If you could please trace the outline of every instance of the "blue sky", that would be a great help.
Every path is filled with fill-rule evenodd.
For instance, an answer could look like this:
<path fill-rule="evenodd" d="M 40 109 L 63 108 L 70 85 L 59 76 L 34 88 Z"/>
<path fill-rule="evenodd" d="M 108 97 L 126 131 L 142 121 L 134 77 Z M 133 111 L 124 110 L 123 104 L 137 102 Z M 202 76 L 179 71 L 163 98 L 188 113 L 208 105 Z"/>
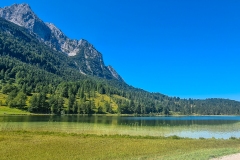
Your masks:
<path fill-rule="evenodd" d="M 159 92 L 170 96 L 174 96 L 182 98 L 210 98 L 212 97 L 234 99 L 240 101 L 240 76 L 239 72 L 240 66 L 240 1 L 236 0 L 144 0 L 70 0 L 43 0 L 39 1 L 33 0 L 4 0 L 0 2 L 0 7 L 8 6 L 14 3 L 28 3 L 37 15 L 45 22 L 52 22 L 59 28 L 69 37 L 75 39 L 85 39 L 94 45 L 96 49 L 102 53 L 106 65 L 112 65 L 128 84 L 152 92 Z"/>

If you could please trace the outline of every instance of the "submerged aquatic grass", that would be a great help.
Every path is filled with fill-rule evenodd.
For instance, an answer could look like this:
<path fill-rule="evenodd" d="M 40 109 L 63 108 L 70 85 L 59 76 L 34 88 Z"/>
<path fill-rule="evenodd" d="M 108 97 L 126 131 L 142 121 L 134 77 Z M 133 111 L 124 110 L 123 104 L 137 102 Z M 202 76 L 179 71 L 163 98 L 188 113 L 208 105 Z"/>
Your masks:
<path fill-rule="evenodd" d="M 214 137 L 217 138 L 222 138 L 227 139 L 233 137 L 239 138 L 237 133 L 239 133 L 240 123 L 236 123 L 230 126 L 226 124 L 224 125 L 212 126 L 210 127 L 206 125 L 202 125 L 182 126 L 142 126 L 135 124 L 124 124 L 120 125 L 108 124 L 90 123 L 68 122 L 55 122 L 49 121 L 51 122 L 0 122 L 0 131 L 9 130 L 15 130 L 38 131 L 45 131 L 69 133 L 88 134 L 105 135 L 103 134 L 110 135 L 121 135 L 142 136 L 146 136 L 167 137 L 176 135 L 180 137 L 197 138 L 201 139 Z M 235 132 L 237 134 L 230 134 Z"/>

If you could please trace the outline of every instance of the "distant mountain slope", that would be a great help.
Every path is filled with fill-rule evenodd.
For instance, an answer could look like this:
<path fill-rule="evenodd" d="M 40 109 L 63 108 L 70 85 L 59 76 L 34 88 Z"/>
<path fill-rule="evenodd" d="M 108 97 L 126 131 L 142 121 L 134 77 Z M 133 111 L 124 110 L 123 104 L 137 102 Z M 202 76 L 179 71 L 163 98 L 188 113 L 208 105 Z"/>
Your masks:
<path fill-rule="evenodd" d="M 12 107 L 19 107 L 18 101 L 14 99 L 23 93 L 27 95 L 39 95 L 44 101 L 37 109 L 33 104 L 31 112 L 40 113 L 50 113 L 50 107 L 61 106 L 56 113 L 63 110 L 63 97 L 66 101 L 69 108 L 64 108 L 69 113 L 103 113 L 102 110 L 106 113 L 137 114 L 153 114 L 170 115 L 174 114 L 193 115 L 197 114 L 206 115 L 240 115 L 240 102 L 226 99 L 208 99 L 204 100 L 186 99 L 181 99 L 177 97 L 171 97 L 158 93 L 150 93 L 146 91 L 132 87 L 121 81 L 113 68 L 104 66 L 101 54 L 95 50 L 93 46 L 85 40 L 81 40 L 78 54 L 70 57 L 66 54 L 52 49 L 39 39 L 38 35 L 30 33 L 29 30 L 4 19 L 0 17 L 0 87 L 9 102 L 5 105 Z M 46 110 L 41 110 L 41 107 L 46 106 L 45 103 L 50 101 L 51 102 Z M 51 95 L 49 101 L 42 97 L 45 94 Z M 75 109 L 79 107 L 79 112 Z M 20 105 L 22 108 L 26 105 Z M 83 71 L 83 74 L 78 73 Z M 32 96 L 34 98 L 40 97 Z"/>
<path fill-rule="evenodd" d="M 95 49 L 90 43 L 83 39 L 79 40 L 74 40 L 70 39 L 59 29 L 55 25 L 51 23 L 45 23 L 32 11 L 31 7 L 27 4 L 15 4 L 8 7 L 0 8 L 0 17 L 1 17 L 7 20 L 25 28 L 32 34 L 35 34 L 37 39 L 43 42 L 53 49 L 64 53 L 73 58 L 78 68 L 80 73 L 90 75 L 96 76 L 108 79 L 116 79 L 120 81 L 124 81 L 123 80 L 120 75 L 115 71 L 113 75 L 112 69 L 114 70 L 112 67 L 106 67 L 103 61 L 102 54 Z M 112 68 L 110 71 L 109 68 Z"/>
<path fill-rule="evenodd" d="M 39 42 L 34 35 L 29 34 L 27 30 L 12 23 L 0 17 L 0 56 L 8 56 L 17 59 L 22 62 L 25 63 L 37 66 L 37 67 L 47 71 L 48 72 L 62 76 L 66 76 L 71 73 L 74 73 L 75 77 L 82 77 L 82 75 L 78 73 L 78 68 L 74 63 L 66 54 L 59 52 L 55 51 L 51 49 L 43 43 Z"/>

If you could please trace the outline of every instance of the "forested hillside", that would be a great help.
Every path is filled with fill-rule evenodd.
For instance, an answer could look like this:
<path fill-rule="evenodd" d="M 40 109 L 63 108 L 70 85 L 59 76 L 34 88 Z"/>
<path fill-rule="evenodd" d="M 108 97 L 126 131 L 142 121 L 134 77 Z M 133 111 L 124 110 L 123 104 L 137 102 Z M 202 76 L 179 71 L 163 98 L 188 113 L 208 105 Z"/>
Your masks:
<path fill-rule="evenodd" d="M 28 4 L 22 3 L 24 4 L 14 4 L 8 7 L 0 8 L 0 17 L 4 18 L 4 19 L 17 25 L 25 28 L 25 32 L 29 33 L 31 35 L 22 34 L 17 30 L 9 33 L 16 37 L 16 35 L 21 36 L 20 39 L 25 39 L 30 44 L 22 50 L 22 42 L 20 45 L 20 52 L 30 52 L 34 54 L 36 49 L 38 49 L 36 53 L 40 52 L 41 63 L 38 55 L 33 57 L 36 59 L 30 59 L 35 63 L 37 63 L 44 67 L 47 67 L 48 70 L 52 72 L 56 72 L 55 68 L 51 66 L 55 62 L 62 63 L 60 64 L 66 68 L 69 65 L 81 72 L 82 74 L 95 76 L 107 79 L 112 79 L 116 80 L 123 81 L 120 75 L 115 71 L 113 67 L 109 66 L 105 66 L 102 54 L 94 48 L 94 46 L 86 40 L 82 39 L 78 40 L 69 38 L 58 28 L 52 23 L 46 23 L 41 20 L 34 12 Z M 36 46 L 36 41 L 46 44 L 50 48 L 55 51 L 49 51 L 52 52 L 56 52 L 53 54 L 57 54 L 56 50 L 59 54 L 53 57 L 48 53 L 46 51 L 46 46 Z M 6 27 L 7 24 L 3 23 L 2 29 L 5 30 L 11 26 Z M 24 55 L 23 58 L 28 54 L 26 53 L 20 53 Z M 45 64 L 46 58 L 48 63 L 50 62 L 50 64 Z M 66 56 L 71 57 L 71 61 L 68 57 L 66 60 Z M 35 49 L 31 46 L 34 45 Z M 16 44 L 15 42 L 12 43 Z M 29 59 L 26 60 L 29 61 Z"/>
<path fill-rule="evenodd" d="M 27 30 L 12 23 L 0 18 L 0 88 L 2 93 L 0 95 L 7 98 L 0 98 L 0 106 L 5 106 L 27 110 L 33 113 L 47 113 L 60 114 L 64 113 L 75 114 L 90 114 L 95 113 L 104 114 L 109 113 L 132 114 L 160 114 L 164 115 L 177 114 L 183 114 L 187 115 L 192 114 L 215 115 L 228 114 L 240 114 L 240 102 L 223 99 L 210 99 L 204 100 L 182 99 L 175 97 L 171 97 L 158 93 L 150 93 L 146 91 L 132 87 L 123 82 L 115 80 L 109 80 L 81 74 L 74 61 L 65 54 L 53 50 L 44 44 L 39 42 L 35 37 L 27 32 Z"/>

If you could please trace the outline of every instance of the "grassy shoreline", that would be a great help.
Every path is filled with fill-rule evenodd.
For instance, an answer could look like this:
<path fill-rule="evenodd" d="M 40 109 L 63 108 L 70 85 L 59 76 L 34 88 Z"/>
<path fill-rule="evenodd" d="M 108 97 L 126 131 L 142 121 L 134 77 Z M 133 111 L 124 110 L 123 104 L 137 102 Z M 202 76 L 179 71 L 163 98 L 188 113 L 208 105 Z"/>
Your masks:
<path fill-rule="evenodd" d="M 133 126 L 122 126 L 115 128 L 111 126 L 100 125 L 96 126 L 88 123 L 78 124 L 78 129 L 74 128 L 74 124 L 65 128 L 64 122 L 60 124 L 59 122 L 36 123 L 32 126 L 27 127 L 26 124 L 15 122 L 2 122 L 0 125 L 0 151 L 1 159 L 5 160 L 10 159 L 62 159 L 66 160 L 79 159 L 143 159 L 184 160 L 192 159 L 207 160 L 213 158 L 236 153 L 240 153 L 240 138 L 220 139 L 211 138 L 207 139 L 203 138 L 195 139 L 187 138 L 183 138 L 176 136 L 171 136 L 167 137 L 161 136 L 153 136 L 146 134 L 150 131 L 148 126 L 142 127 L 144 128 Z M 151 133 L 159 132 L 159 128 L 151 129 Z M 144 133 L 141 135 L 131 135 L 135 133 Z"/>
<path fill-rule="evenodd" d="M 0 151 L 1 159 L 12 159 L 16 158 L 21 159 L 165 159 L 169 160 L 174 159 L 207 159 L 240 152 L 240 139 L 231 139 L 227 140 L 219 139 L 200 139 L 180 138 L 175 136 L 169 137 L 134 136 L 124 135 L 106 135 L 84 134 L 40 131 L 29 131 L 19 130 L 11 131 L 0 131 Z"/>

